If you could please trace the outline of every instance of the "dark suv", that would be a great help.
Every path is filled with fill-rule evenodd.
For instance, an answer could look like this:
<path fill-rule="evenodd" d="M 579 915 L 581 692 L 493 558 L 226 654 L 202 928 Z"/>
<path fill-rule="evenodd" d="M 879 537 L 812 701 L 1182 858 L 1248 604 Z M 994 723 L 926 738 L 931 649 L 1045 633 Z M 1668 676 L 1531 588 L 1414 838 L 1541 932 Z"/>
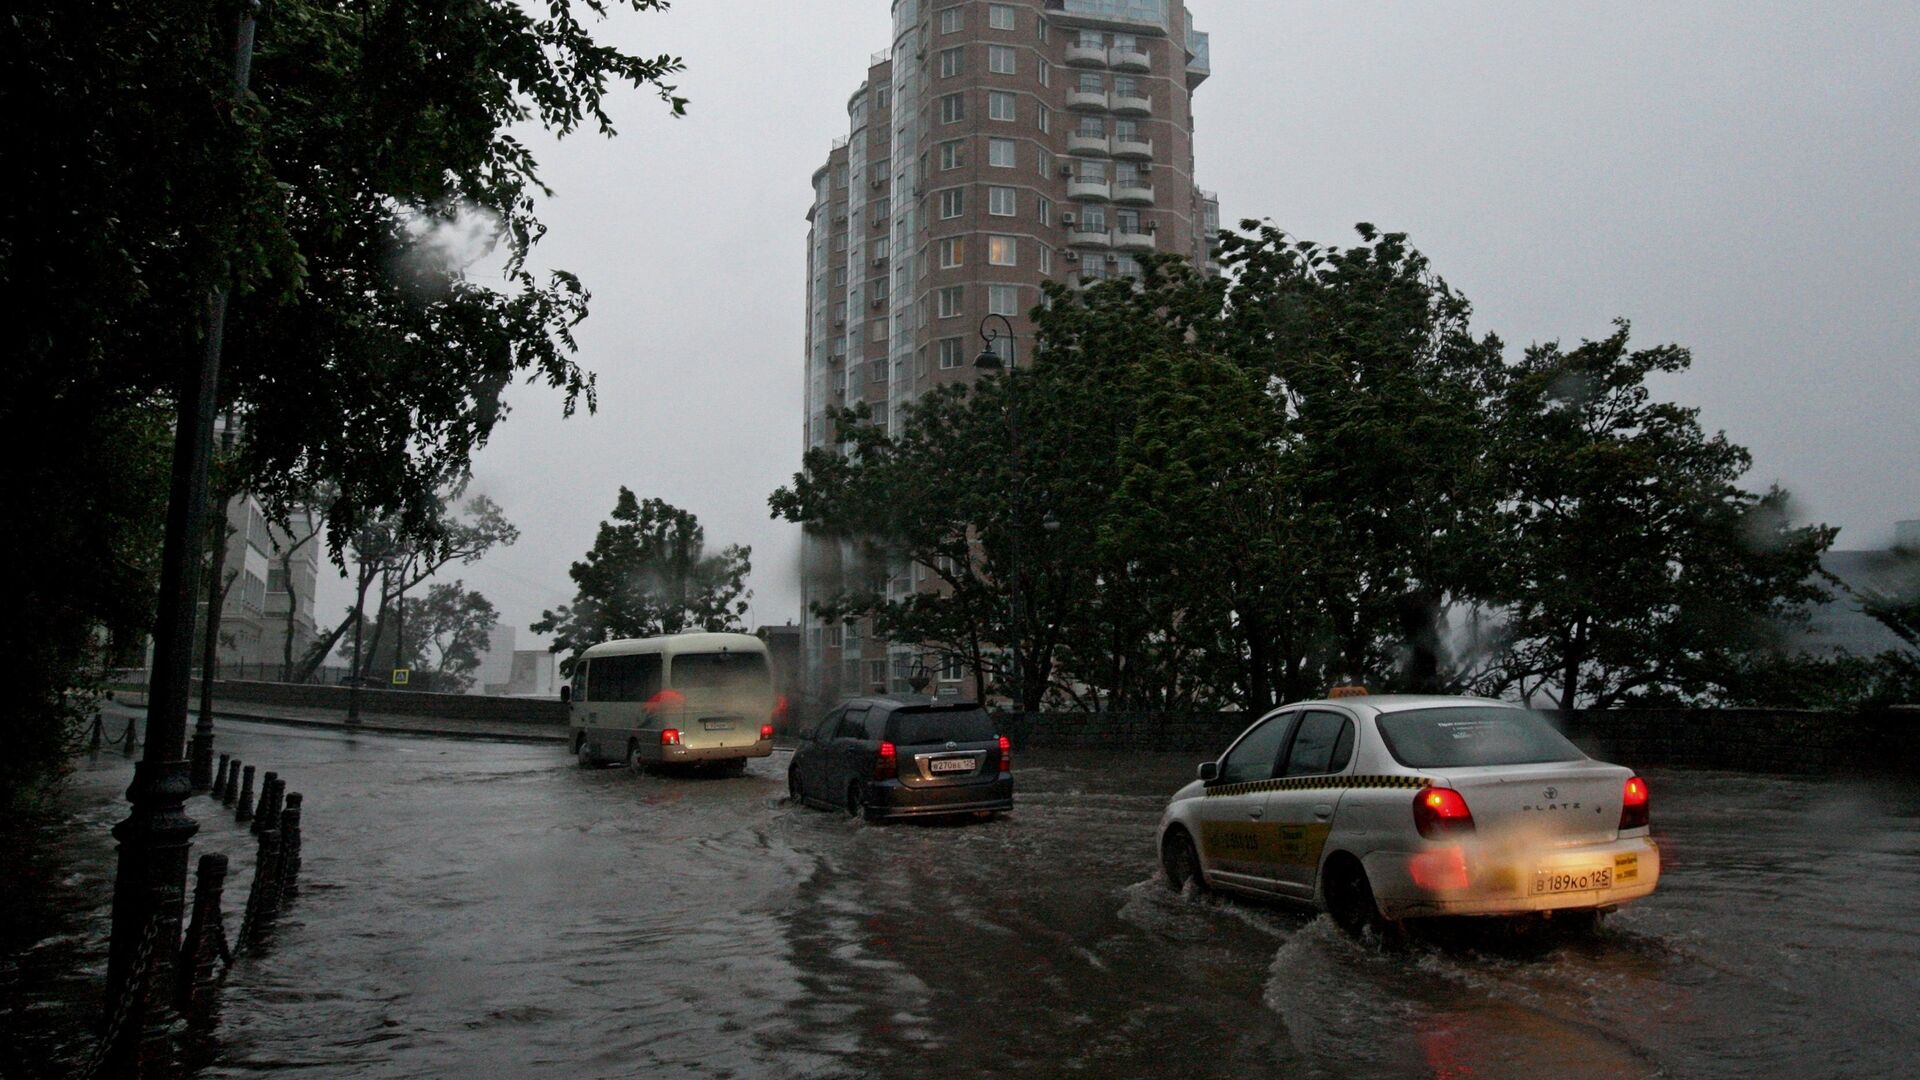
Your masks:
<path fill-rule="evenodd" d="M 1010 743 L 978 704 L 903 695 L 852 699 L 831 710 L 824 719 L 803 733 L 789 771 L 789 790 L 793 800 L 874 820 L 885 818 L 1008 811 L 1013 806 Z"/>

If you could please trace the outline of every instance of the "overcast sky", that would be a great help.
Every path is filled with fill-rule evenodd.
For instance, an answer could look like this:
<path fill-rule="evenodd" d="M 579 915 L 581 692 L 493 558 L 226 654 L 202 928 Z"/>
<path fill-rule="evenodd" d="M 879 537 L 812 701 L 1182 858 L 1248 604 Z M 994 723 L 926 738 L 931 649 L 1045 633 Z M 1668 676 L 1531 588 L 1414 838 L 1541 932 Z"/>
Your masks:
<path fill-rule="evenodd" d="M 1843 527 L 1838 547 L 1884 546 L 1895 519 L 1920 518 L 1920 52 L 1920 7 L 1910 4 L 1289 3 L 1278 0 L 1189 0 L 1199 29 L 1211 33 L 1213 76 L 1195 93 L 1197 183 L 1220 193 L 1223 222 L 1262 216 L 1305 238 L 1346 243 L 1359 220 L 1406 233 L 1509 346 L 1603 336 L 1616 315 L 1632 319 L 1636 343 L 1678 342 L 1693 349 L 1693 370 L 1658 387 L 1754 453 L 1750 486 L 1787 485 L 1807 517 Z M 696 513 L 711 545 L 752 545 L 753 625 L 798 621 L 797 529 L 768 518 L 766 495 L 792 476 L 801 451 L 805 239 L 810 175 L 846 128 L 845 102 L 891 34 L 887 0 L 679 0 L 668 14 L 624 15 L 602 26 L 604 38 L 636 53 L 682 55 L 688 116 L 674 121 L 644 93 L 614 98 L 618 138 L 529 136 L 555 195 L 541 210 L 550 231 L 535 261 L 579 272 L 594 295 L 579 359 L 599 376 L 599 414 L 561 421 L 557 396 L 541 387 L 515 388 L 512 414 L 478 458 L 476 482 L 522 530 L 522 541 L 456 573 L 493 600 L 525 649 L 541 609 L 571 600 L 567 566 L 585 553 L 622 484 Z M 351 602 L 346 586 L 322 582 L 321 621 Z"/>

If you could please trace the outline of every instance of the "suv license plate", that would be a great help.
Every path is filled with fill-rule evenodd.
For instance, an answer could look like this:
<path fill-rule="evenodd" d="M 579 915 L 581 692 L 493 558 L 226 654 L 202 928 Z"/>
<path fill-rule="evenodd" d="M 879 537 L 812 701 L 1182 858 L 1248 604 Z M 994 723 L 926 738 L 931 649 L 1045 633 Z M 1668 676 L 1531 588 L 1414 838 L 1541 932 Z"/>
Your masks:
<path fill-rule="evenodd" d="M 1601 867 L 1583 870 L 1552 871 L 1544 870 L 1536 872 L 1531 893 L 1539 895 L 1608 888 L 1612 885 L 1613 867 Z"/>
<path fill-rule="evenodd" d="M 934 773 L 947 773 L 973 771 L 974 763 L 971 759 L 957 758 L 955 759 L 936 759 L 930 763 L 930 771 Z"/>

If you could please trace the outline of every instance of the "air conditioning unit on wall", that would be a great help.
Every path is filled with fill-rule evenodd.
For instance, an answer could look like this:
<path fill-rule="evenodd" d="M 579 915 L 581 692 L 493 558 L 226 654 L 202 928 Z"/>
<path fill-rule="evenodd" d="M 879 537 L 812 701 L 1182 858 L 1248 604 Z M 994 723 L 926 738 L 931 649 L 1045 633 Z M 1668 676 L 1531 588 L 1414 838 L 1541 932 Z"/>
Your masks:
<path fill-rule="evenodd" d="M 1075 224 L 1076 220 L 1076 215 L 1071 212 L 1062 212 L 1061 219 L 1064 225 L 1071 226 Z"/>

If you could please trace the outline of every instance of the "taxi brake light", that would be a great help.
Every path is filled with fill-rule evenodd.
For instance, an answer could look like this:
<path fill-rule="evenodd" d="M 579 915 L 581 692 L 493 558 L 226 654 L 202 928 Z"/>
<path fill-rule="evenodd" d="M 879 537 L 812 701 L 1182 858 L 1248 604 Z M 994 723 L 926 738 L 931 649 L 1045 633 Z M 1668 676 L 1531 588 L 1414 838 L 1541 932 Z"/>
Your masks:
<path fill-rule="evenodd" d="M 1413 804 L 1413 811 L 1416 827 L 1423 837 L 1435 839 L 1449 833 L 1474 831 L 1474 824 L 1470 809 L 1461 793 L 1451 788 L 1425 787 L 1416 794 Z"/>
<path fill-rule="evenodd" d="M 1000 756 L 999 771 L 1003 773 L 1011 772 L 1011 743 L 1009 737 L 1002 735 L 997 738 Z"/>
<path fill-rule="evenodd" d="M 891 741 L 884 741 L 880 743 L 873 770 L 873 779 L 880 780 L 894 779 L 897 775 L 897 749 Z"/>
<path fill-rule="evenodd" d="M 660 746 L 682 746 L 680 730 L 673 728 L 664 728 L 660 734 Z"/>
<path fill-rule="evenodd" d="M 1629 778 L 1624 784 L 1621 815 L 1618 828 L 1623 830 L 1648 826 L 1650 821 L 1649 804 L 1649 792 L 1645 781 L 1636 775 Z"/>

